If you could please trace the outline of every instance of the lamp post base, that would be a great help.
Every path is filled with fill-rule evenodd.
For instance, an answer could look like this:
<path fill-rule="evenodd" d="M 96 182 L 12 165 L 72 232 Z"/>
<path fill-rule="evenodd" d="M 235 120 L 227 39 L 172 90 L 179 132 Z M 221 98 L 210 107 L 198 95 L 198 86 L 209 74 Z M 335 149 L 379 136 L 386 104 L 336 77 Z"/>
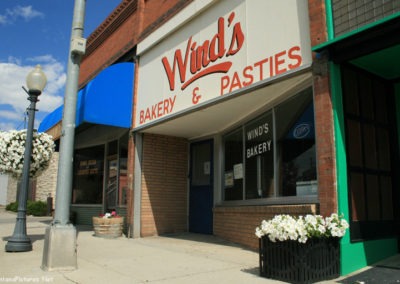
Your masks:
<path fill-rule="evenodd" d="M 18 237 L 19 236 L 14 236 L 9 239 L 5 247 L 5 251 L 8 252 L 23 252 L 32 251 L 32 244 L 30 239 L 26 236 L 22 236 Z"/>
<path fill-rule="evenodd" d="M 42 264 L 41 268 L 46 271 L 54 271 L 73 270 L 77 269 L 77 259 L 76 228 L 72 225 L 51 225 L 46 228 L 43 255 Z"/>

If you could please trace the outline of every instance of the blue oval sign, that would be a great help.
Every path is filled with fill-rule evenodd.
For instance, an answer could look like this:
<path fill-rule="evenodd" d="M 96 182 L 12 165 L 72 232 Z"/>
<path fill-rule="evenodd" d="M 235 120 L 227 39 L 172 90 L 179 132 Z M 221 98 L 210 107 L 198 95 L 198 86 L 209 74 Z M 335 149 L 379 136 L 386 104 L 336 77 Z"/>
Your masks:
<path fill-rule="evenodd" d="M 299 139 L 305 138 L 310 132 L 311 128 L 309 124 L 303 123 L 304 124 L 300 124 L 293 130 L 293 134 L 294 138 Z"/>

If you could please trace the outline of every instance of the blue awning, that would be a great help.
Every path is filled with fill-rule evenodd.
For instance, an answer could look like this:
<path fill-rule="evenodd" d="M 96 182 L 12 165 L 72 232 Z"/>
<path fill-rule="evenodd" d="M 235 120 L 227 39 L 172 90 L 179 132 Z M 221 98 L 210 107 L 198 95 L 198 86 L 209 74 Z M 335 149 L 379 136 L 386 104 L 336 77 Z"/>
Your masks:
<path fill-rule="evenodd" d="M 134 64 L 127 62 L 113 65 L 105 69 L 99 74 L 82 89 L 77 93 L 76 122 L 76 127 L 84 123 L 88 123 L 105 125 L 126 128 L 130 128 L 132 116 L 132 104 L 134 73 Z M 63 105 L 62 105 L 44 118 L 39 127 L 38 131 L 43 133 L 61 121 L 63 112 Z"/>

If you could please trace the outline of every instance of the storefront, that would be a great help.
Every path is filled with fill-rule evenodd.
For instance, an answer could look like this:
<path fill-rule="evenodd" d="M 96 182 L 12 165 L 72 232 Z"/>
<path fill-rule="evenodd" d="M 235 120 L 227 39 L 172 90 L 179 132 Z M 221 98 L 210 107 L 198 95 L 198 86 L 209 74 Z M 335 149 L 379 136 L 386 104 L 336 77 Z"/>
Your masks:
<path fill-rule="evenodd" d="M 354 5 L 339 7 L 340 3 L 333 3 L 328 12 L 328 29 L 330 37 L 328 41 L 313 48 L 320 58 L 328 63 L 335 122 L 335 143 L 337 168 L 338 202 L 340 212 L 344 213 L 350 224 L 350 234 L 346 235 L 342 241 L 342 254 L 341 259 L 342 273 L 346 274 L 398 253 L 399 219 L 399 208 L 400 196 L 398 188 L 399 182 L 399 121 L 400 71 L 398 61 L 400 50 L 400 5 L 396 0 L 376 5 L 366 2 L 355 5 L 356 1 L 351 1 Z M 357 9 L 357 16 L 350 16 Z"/>
<path fill-rule="evenodd" d="M 126 62 L 112 65 L 101 72 L 78 93 L 74 153 L 72 198 L 71 203 L 71 220 L 78 224 L 92 225 L 91 218 L 107 211 L 117 210 L 120 215 L 126 215 L 127 195 L 127 166 L 129 130 L 131 124 L 134 68 L 134 64 Z M 39 127 L 39 131 L 46 131 L 56 137 L 60 137 L 61 133 L 59 128 L 62 115 L 63 105 L 45 118 Z"/>
<path fill-rule="evenodd" d="M 139 72 L 135 104 L 135 122 L 133 131 L 137 155 L 135 163 L 134 236 L 144 236 L 181 231 L 212 234 L 255 248 L 259 244 L 253 232 L 261 220 L 280 213 L 298 214 L 317 213 L 319 200 L 314 107 L 308 6 L 307 1 L 237 1 L 201 1 L 192 3 L 141 42 L 137 46 Z M 275 11 L 267 16 L 264 11 Z"/>

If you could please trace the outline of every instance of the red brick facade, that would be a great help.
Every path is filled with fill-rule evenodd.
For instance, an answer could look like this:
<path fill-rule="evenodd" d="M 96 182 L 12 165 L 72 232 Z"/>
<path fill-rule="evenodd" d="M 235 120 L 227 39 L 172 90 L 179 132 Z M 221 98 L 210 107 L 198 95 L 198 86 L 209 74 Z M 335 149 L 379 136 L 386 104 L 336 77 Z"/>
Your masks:
<path fill-rule="evenodd" d="M 143 141 L 142 177 L 141 224 L 141 236 L 148 236 L 166 233 L 182 232 L 187 231 L 187 210 L 188 191 L 187 187 L 188 167 L 188 143 L 186 139 L 149 134 L 144 134 Z"/>
<path fill-rule="evenodd" d="M 282 206 L 252 206 L 230 207 L 218 207 L 214 208 L 214 235 L 233 242 L 242 244 L 255 249 L 258 248 L 258 240 L 255 234 L 255 228 L 260 225 L 261 221 L 265 219 L 267 220 L 273 218 L 274 215 L 279 214 L 288 214 L 298 216 L 298 215 L 313 214 L 317 213 L 316 206 L 314 205 L 290 205 Z"/>
<path fill-rule="evenodd" d="M 319 213 L 323 215 L 329 215 L 333 212 L 337 212 L 337 198 L 336 175 L 336 164 L 334 136 L 334 129 L 333 112 L 331 96 L 329 85 L 329 76 L 327 63 L 322 58 L 321 63 L 314 58 L 314 65 L 318 64 L 318 72 L 314 72 L 313 86 L 314 96 L 315 120 L 317 151 L 318 178 L 319 204 Z M 326 15 L 325 10 L 325 1 L 321 0 L 309 0 L 310 37 L 312 46 L 314 46 L 327 41 Z"/>
<path fill-rule="evenodd" d="M 79 83 L 82 88 L 87 83 L 92 79 L 102 70 L 112 64 L 120 60 L 128 59 L 132 59 L 134 55 L 134 49 L 140 40 L 144 38 L 164 23 L 174 15 L 190 3 L 193 0 L 173 0 L 163 1 L 161 6 L 159 0 L 124 0 L 95 31 L 91 34 L 87 40 L 87 49 L 81 65 Z"/>

